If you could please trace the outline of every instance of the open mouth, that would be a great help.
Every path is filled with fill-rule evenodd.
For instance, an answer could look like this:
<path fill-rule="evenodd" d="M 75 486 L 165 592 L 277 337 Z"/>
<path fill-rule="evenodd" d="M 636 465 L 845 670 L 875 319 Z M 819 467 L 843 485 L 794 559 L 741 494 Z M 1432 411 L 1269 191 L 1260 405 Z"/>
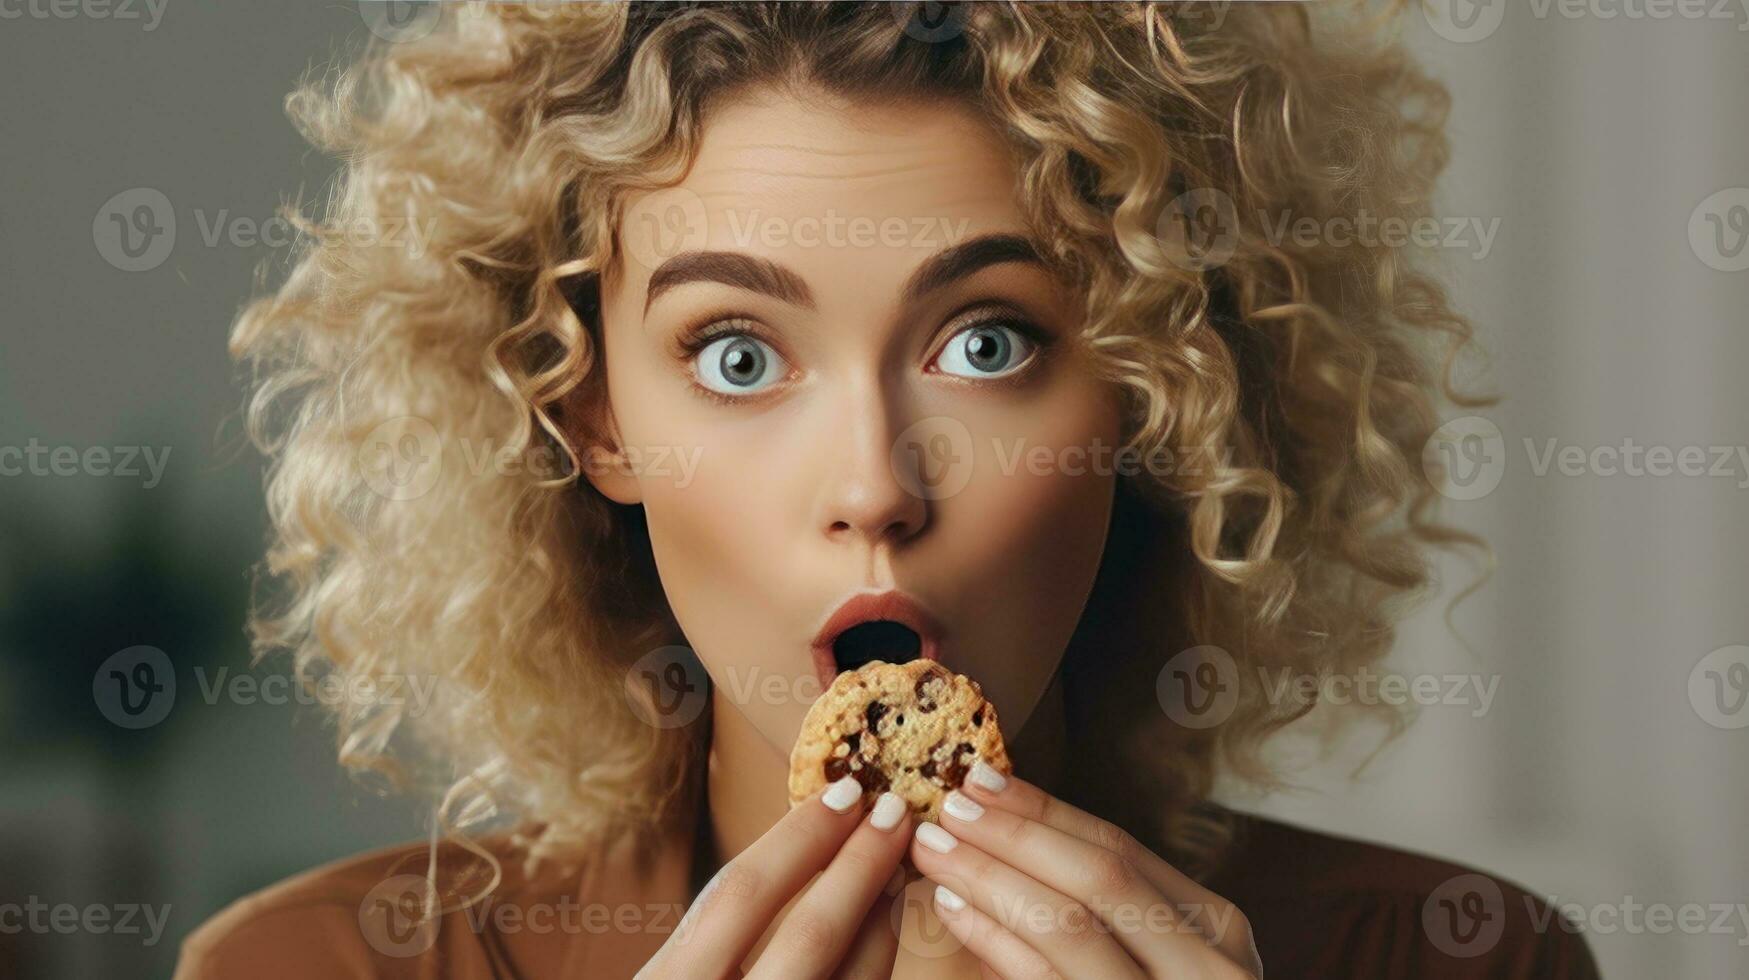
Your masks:
<path fill-rule="evenodd" d="M 839 634 L 832 644 L 832 655 L 837 672 L 851 671 L 877 660 L 897 664 L 907 663 L 921 656 L 922 642 L 918 633 L 904 624 L 889 620 L 877 620 L 857 624 Z"/>
<path fill-rule="evenodd" d="M 811 654 L 822 690 L 827 689 L 840 674 L 857 669 L 873 661 L 901 664 L 920 659 L 938 660 L 941 652 L 941 629 L 935 617 L 915 599 L 902 591 L 894 589 L 883 592 L 864 591 L 852 595 L 827 617 L 810 644 Z"/>

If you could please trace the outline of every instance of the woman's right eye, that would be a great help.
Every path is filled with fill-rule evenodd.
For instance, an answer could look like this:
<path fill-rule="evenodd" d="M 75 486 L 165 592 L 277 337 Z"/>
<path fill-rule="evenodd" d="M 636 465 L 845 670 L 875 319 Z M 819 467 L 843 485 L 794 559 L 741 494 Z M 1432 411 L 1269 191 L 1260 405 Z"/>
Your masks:
<path fill-rule="evenodd" d="M 710 391 L 730 396 L 753 394 L 781 380 L 787 373 L 787 365 L 781 356 L 768 344 L 747 334 L 731 334 L 712 340 L 695 354 L 693 368 L 700 384 Z"/>

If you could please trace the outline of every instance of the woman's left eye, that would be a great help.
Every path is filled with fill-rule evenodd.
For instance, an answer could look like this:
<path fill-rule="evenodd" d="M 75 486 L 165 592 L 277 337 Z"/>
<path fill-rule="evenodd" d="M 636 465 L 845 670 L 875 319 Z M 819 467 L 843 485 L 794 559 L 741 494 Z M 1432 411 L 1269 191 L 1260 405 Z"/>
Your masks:
<path fill-rule="evenodd" d="M 964 328 L 950 339 L 937 358 L 937 368 L 945 373 L 972 378 L 992 378 L 1004 376 L 1017 370 L 1027 362 L 1037 348 L 1037 343 L 1013 327 L 998 323 L 987 323 Z"/>
<path fill-rule="evenodd" d="M 721 395 L 736 396 L 751 394 L 767 388 L 783 379 L 788 364 L 768 343 L 746 334 L 735 333 L 721 336 L 705 344 L 694 356 L 694 370 L 700 384 L 711 392 Z"/>

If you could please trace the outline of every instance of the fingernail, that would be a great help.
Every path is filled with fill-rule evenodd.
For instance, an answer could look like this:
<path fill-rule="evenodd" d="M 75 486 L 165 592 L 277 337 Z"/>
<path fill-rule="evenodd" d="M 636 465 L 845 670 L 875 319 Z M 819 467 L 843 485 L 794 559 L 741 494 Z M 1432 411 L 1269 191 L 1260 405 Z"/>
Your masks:
<path fill-rule="evenodd" d="M 963 821 L 974 821 L 981 817 L 985 811 L 981 805 L 956 790 L 949 793 L 943 803 L 943 809 L 952 816 Z"/>
<path fill-rule="evenodd" d="M 892 830 L 898 824 L 906 809 L 904 801 L 896 794 L 889 791 L 882 794 L 874 806 L 870 821 L 875 828 L 884 831 Z"/>
<path fill-rule="evenodd" d="M 992 793 L 1000 792 L 1007 784 L 1007 778 L 983 760 L 978 758 L 967 776 L 967 780 L 976 786 Z"/>
<path fill-rule="evenodd" d="M 944 909 L 950 912 L 957 912 L 963 910 L 966 905 L 965 900 L 944 886 L 938 885 L 935 894 L 935 902 Z"/>
<path fill-rule="evenodd" d="M 822 802 L 829 808 L 840 813 L 847 812 L 862 796 L 862 787 L 854 776 L 846 776 L 831 785 L 822 796 Z"/>
<path fill-rule="evenodd" d="M 935 824 L 927 822 L 923 822 L 918 825 L 915 833 L 916 839 L 926 847 L 939 853 L 947 853 L 957 846 L 957 841 L 952 834 Z"/>

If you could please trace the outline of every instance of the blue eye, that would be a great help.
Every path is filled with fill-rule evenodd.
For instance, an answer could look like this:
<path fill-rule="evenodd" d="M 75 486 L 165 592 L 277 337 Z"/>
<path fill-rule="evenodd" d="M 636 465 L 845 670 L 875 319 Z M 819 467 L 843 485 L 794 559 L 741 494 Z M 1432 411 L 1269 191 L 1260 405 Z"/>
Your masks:
<path fill-rule="evenodd" d="M 748 394 L 759 391 L 784 377 L 786 364 L 780 355 L 765 342 L 744 334 L 732 334 L 713 340 L 698 351 L 694 360 L 694 369 L 700 383 L 709 390 L 728 395 Z"/>
<path fill-rule="evenodd" d="M 938 356 L 938 368 L 946 373 L 973 378 L 993 378 L 1009 374 L 1025 364 L 1038 346 L 1033 340 L 1011 327 L 996 323 L 986 323 L 965 328 L 953 336 Z"/>

